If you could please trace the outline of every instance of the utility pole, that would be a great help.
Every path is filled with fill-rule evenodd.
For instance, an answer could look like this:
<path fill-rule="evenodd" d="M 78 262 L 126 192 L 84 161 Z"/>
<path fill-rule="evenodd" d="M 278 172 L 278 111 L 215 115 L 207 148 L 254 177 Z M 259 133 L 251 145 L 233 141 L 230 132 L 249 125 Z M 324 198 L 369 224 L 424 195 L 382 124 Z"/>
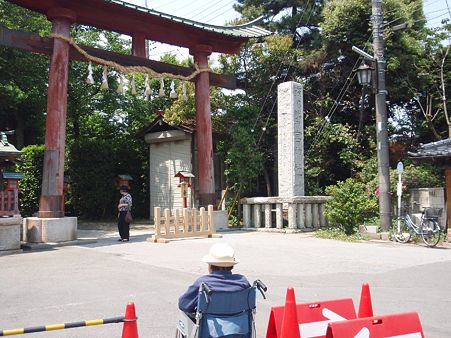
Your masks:
<path fill-rule="evenodd" d="M 377 153 L 378 165 L 379 187 L 380 194 L 379 197 L 379 205 L 380 219 L 382 231 L 388 231 L 391 227 L 391 203 L 390 186 L 389 163 L 388 131 L 387 128 L 387 115 L 386 100 L 387 92 L 385 82 L 385 63 L 384 55 L 383 22 L 382 7 L 382 0 L 372 0 L 372 11 L 373 33 L 373 47 L 376 70 L 376 91 L 375 98 L 376 120 Z"/>

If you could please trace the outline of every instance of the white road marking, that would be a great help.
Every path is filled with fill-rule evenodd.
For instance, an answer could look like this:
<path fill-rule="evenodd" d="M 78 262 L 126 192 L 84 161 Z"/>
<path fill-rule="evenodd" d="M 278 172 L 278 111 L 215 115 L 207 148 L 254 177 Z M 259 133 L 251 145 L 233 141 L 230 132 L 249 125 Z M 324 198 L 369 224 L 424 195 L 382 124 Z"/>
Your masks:
<path fill-rule="evenodd" d="M 347 320 L 347 319 L 332 311 L 326 308 L 322 309 L 322 315 L 329 320 L 307 323 L 299 324 L 300 334 L 301 338 L 310 338 L 324 336 L 326 335 L 328 323 L 330 322 L 334 322 L 338 321 Z"/>

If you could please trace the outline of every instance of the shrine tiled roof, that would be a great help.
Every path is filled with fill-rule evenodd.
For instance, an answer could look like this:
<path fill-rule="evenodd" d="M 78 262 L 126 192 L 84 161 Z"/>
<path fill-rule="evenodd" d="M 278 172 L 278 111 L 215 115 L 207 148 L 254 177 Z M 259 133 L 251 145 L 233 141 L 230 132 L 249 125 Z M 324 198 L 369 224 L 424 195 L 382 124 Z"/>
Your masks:
<path fill-rule="evenodd" d="M 169 130 L 181 130 L 191 134 L 195 132 L 195 121 L 191 119 L 182 123 L 178 125 L 172 125 L 168 123 L 163 120 L 164 115 L 160 114 L 159 116 L 152 121 L 149 125 L 137 132 L 137 137 L 143 137 L 146 133 L 159 132 Z"/>
<path fill-rule="evenodd" d="M 408 152 L 409 157 L 414 158 L 440 158 L 451 157 L 451 137 L 446 139 L 435 142 L 424 144 L 420 144 L 416 151 L 417 152 Z"/>
<path fill-rule="evenodd" d="M 247 38 L 255 38 L 267 36 L 273 34 L 269 31 L 255 25 L 262 20 L 263 16 L 245 24 L 230 26 L 219 26 L 203 23 L 157 11 L 153 9 L 150 9 L 123 1 L 117 0 L 106 0 L 104 1 L 124 6 L 131 9 L 169 20 L 208 31 L 229 36 Z"/>
<path fill-rule="evenodd" d="M 0 156 L 7 157 L 17 157 L 21 155 L 21 152 L 14 147 L 11 143 L 9 143 L 7 139 L 6 134 L 2 132 L 1 134 L 0 132 Z"/>

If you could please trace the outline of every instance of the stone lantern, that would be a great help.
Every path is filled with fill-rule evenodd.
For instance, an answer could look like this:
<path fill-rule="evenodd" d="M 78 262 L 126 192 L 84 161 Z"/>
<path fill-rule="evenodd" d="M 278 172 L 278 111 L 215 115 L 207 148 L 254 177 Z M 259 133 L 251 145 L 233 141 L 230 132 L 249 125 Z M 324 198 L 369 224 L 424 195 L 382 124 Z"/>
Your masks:
<path fill-rule="evenodd" d="M 0 251 L 12 251 L 20 249 L 20 230 L 22 223 L 22 218 L 20 215 L 18 207 L 18 181 L 24 176 L 20 173 L 5 172 L 5 169 L 13 165 L 17 162 L 17 158 L 21 155 L 21 152 L 8 142 L 7 135 L 12 132 L 0 132 Z"/>

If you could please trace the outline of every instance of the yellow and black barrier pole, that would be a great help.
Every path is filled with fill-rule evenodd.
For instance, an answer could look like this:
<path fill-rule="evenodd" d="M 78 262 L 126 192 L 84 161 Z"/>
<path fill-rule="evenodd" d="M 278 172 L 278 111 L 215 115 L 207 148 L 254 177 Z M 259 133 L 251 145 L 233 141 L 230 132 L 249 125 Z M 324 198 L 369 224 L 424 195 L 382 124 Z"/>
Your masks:
<path fill-rule="evenodd" d="M 41 332 L 48 331 L 61 330 L 65 329 L 81 327 L 98 325 L 102 325 L 116 323 L 125 322 L 125 317 L 123 316 L 110 318 L 90 320 L 77 322 L 65 323 L 47 325 L 41 326 L 37 326 L 25 328 L 21 328 L 5 330 L 0 330 L 0 336 L 7 336 L 23 334 Z"/>

